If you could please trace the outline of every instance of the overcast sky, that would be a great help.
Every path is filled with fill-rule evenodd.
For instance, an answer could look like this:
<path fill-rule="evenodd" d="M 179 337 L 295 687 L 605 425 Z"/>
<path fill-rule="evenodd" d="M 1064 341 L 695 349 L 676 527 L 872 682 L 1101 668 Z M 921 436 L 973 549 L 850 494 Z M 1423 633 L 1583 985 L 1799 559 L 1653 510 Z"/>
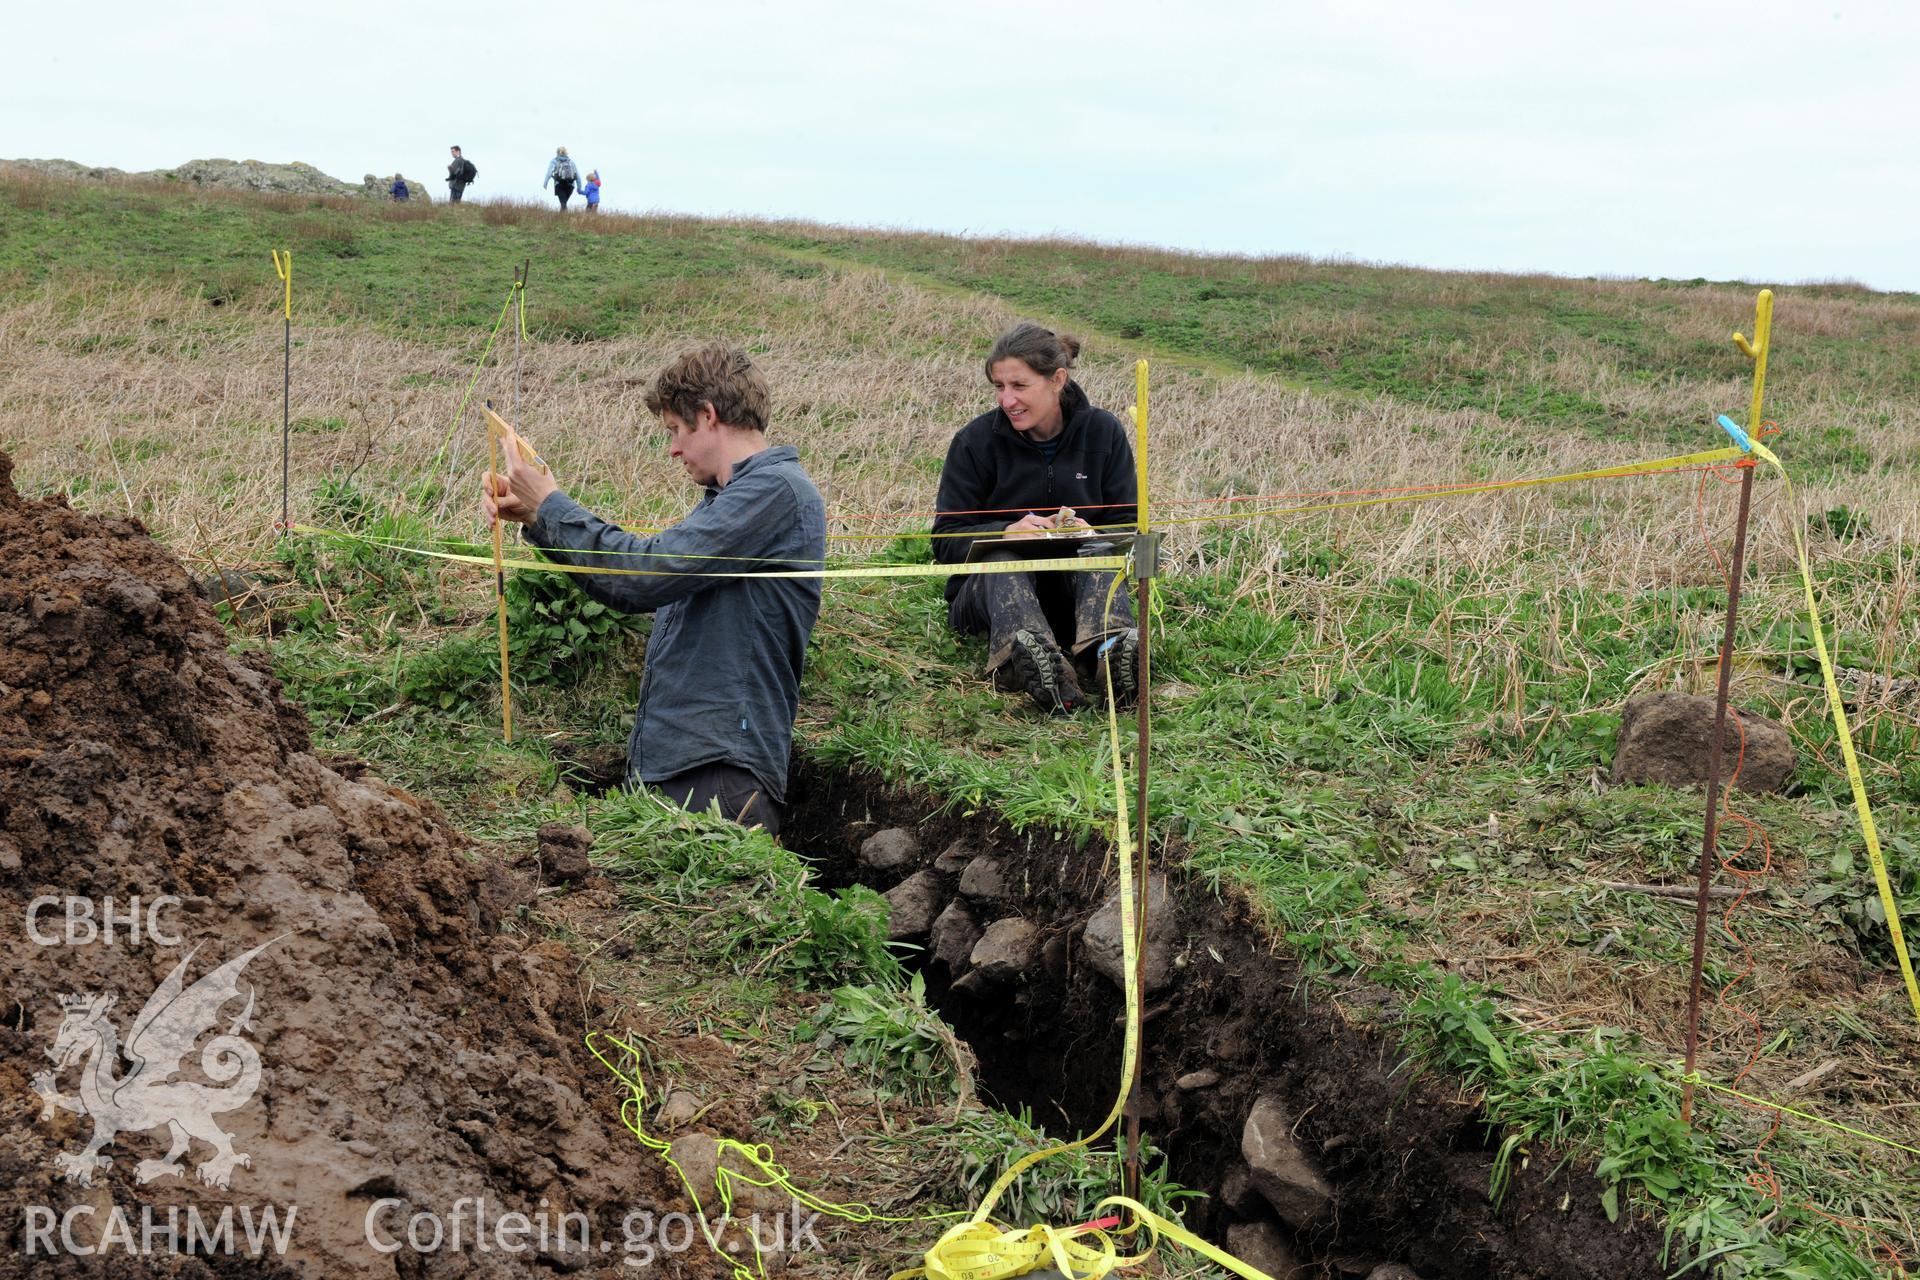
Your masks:
<path fill-rule="evenodd" d="M 482 171 L 473 198 L 534 197 L 555 144 L 603 174 L 607 208 L 758 215 L 978 233 L 1052 234 L 1210 250 L 1572 274 L 1730 278 L 1772 283 L 1848 277 L 1880 288 L 1920 289 L 1920 3 L 1446 2 L 1107 4 L 857 2 L 821 4 L 712 0 L 555 4 L 346 0 L 290 6 L 223 0 L 68 2 L 9 6 L 7 71 L 0 79 L 0 156 L 61 157 L 137 170 L 208 157 L 304 160 L 347 180 L 398 169 L 443 195 L 447 144 L 459 141 Z"/>

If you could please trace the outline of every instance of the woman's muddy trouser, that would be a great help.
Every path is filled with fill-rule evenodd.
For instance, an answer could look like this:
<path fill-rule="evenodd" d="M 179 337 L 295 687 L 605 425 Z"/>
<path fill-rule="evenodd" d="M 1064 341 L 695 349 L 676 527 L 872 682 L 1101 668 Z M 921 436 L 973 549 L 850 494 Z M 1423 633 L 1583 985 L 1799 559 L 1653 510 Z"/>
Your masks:
<path fill-rule="evenodd" d="M 1008 661 L 1016 631 L 1026 629 L 1041 637 L 1053 637 L 1067 653 L 1077 656 L 1106 636 L 1133 627 L 1134 619 L 1129 592 L 1124 584 L 1108 598 L 1115 574 L 1111 571 L 986 572 L 967 576 L 949 607 L 949 624 L 962 633 L 988 635 L 990 673 Z M 996 551 L 989 557 L 1000 562 L 1021 558 L 1011 551 Z"/>

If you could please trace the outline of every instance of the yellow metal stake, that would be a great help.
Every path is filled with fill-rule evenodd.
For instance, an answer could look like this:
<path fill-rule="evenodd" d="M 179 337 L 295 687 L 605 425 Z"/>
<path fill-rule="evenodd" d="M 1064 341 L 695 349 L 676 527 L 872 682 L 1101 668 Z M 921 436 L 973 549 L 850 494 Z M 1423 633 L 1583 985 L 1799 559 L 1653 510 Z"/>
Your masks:
<path fill-rule="evenodd" d="M 503 523 L 496 512 L 492 522 L 492 550 L 494 559 L 502 708 L 503 741 L 512 743 L 512 714 L 509 672 L 509 631 L 507 606 L 504 595 Z M 491 476 L 499 474 L 500 458 L 500 433 L 494 424 L 495 416 L 489 411 L 488 435 L 490 484 Z"/>
<path fill-rule="evenodd" d="M 278 535 L 285 538 L 290 526 L 290 345 L 292 254 L 290 249 L 284 251 L 270 250 L 276 274 L 283 283 L 283 479 L 282 487 L 283 508 Z"/>
<path fill-rule="evenodd" d="M 1147 464 L 1149 397 L 1149 362 L 1140 359 L 1136 364 L 1136 397 L 1133 413 L 1136 435 L 1136 544 L 1134 552 L 1137 583 L 1136 617 L 1137 643 L 1137 766 L 1136 827 L 1138 835 L 1137 876 L 1141 904 L 1136 921 L 1136 976 L 1132 1017 L 1143 1020 L 1147 918 L 1150 895 L 1150 841 L 1148 818 L 1151 580 L 1157 569 L 1157 550 L 1150 536 Z M 1123 1189 L 1127 1196 L 1137 1200 L 1140 1192 L 1140 1129 L 1137 1098 L 1145 1049 L 1142 1043 L 1129 1086 L 1130 1102 L 1126 1134 Z"/>
<path fill-rule="evenodd" d="M 510 656 L 508 610 L 504 594 L 503 522 L 496 516 L 492 523 L 492 546 L 495 577 L 504 742 L 513 742 L 510 680 Z M 547 471 L 545 464 L 514 428 L 492 410 L 490 405 L 482 408 L 488 425 L 489 475 L 498 474 L 504 442 L 511 438 L 520 461 Z"/>

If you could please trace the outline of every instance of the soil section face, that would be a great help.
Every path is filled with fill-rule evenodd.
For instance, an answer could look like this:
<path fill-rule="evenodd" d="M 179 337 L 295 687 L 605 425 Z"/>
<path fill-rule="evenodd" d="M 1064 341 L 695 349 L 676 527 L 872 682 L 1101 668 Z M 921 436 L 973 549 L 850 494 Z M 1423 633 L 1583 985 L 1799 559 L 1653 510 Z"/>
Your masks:
<path fill-rule="evenodd" d="M 1497 1207 L 1488 1196 L 1499 1137 L 1482 1122 L 1476 1107 L 1402 1068 L 1391 1044 L 1348 1023 L 1340 1004 L 1386 1007 L 1388 992 L 1356 984 L 1332 1000 L 1309 997 L 1294 966 L 1276 956 L 1244 913 L 1178 882 L 1170 895 L 1152 900 L 1168 981 L 1147 996 L 1142 1085 L 1130 1104 L 1180 1184 L 1209 1193 L 1188 1211 L 1188 1224 L 1221 1243 L 1260 1236 L 1309 1274 L 1365 1276 L 1385 1261 L 1409 1265 L 1424 1280 L 1664 1277 L 1658 1234 L 1649 1224 L 1612 1225 L 1599 1205 L 1603 1184 L 1536 1147 Z M 794 776 L 784 842 L 819 860 L 826 880 L 892 890 L 915 878 L 938 889 L 913 904 L 920 919 L 956 909 L 970 918 L 964 929 L 934 919 L 924 967 L 930 994 L 978 1055 L 983 1088 L 1002 1106 L 1026 1105 L 1043 1124 L 1089 1130 L 1113 1105 L 1123 1036 L 1121 991 L 1095 968 L 1087 943 L 1089 918 L 1114 889 L 1098 842 L 1081 849 L 981 817 L 956 819 L 929 799 L 801 763 Z M 1284 1159 L 1249 1159 L 1256 1104 L 1304 1169 L 1291 1178 Z M 996 949 L 994 922 L 1016 918 L 1034 927 L 1033 945 Z M 879 856 L 868 840 L 887 828 L 911 835 Z"/>

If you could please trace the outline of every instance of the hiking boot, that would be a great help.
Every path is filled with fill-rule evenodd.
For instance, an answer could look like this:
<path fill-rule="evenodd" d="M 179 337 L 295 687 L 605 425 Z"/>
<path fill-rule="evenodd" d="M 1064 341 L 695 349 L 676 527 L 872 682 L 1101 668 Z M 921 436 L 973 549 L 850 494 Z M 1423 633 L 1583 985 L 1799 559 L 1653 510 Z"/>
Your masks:
<path fill-rule="evenodd" d="M 1087 698 L 1080 688 L 1072 668 L 1058 646 L 1024 628 L 1013 633 L 1010 657 L 995 673 L 996 685 L 1026 692 L 1042 711 L 1069 714 L 1086 704 Z"/>
<path fill-rule="evenodd" d="M 1138 687 L 1139 635 L 1137 628 L 1128 628 L 1108 636 L 1093 647 L 1089 678 L 1092 687 L 1104 696 L 1110 688 L 1113 703 L 1116 707 L 1131 705 L 1137 700 Z"/>

